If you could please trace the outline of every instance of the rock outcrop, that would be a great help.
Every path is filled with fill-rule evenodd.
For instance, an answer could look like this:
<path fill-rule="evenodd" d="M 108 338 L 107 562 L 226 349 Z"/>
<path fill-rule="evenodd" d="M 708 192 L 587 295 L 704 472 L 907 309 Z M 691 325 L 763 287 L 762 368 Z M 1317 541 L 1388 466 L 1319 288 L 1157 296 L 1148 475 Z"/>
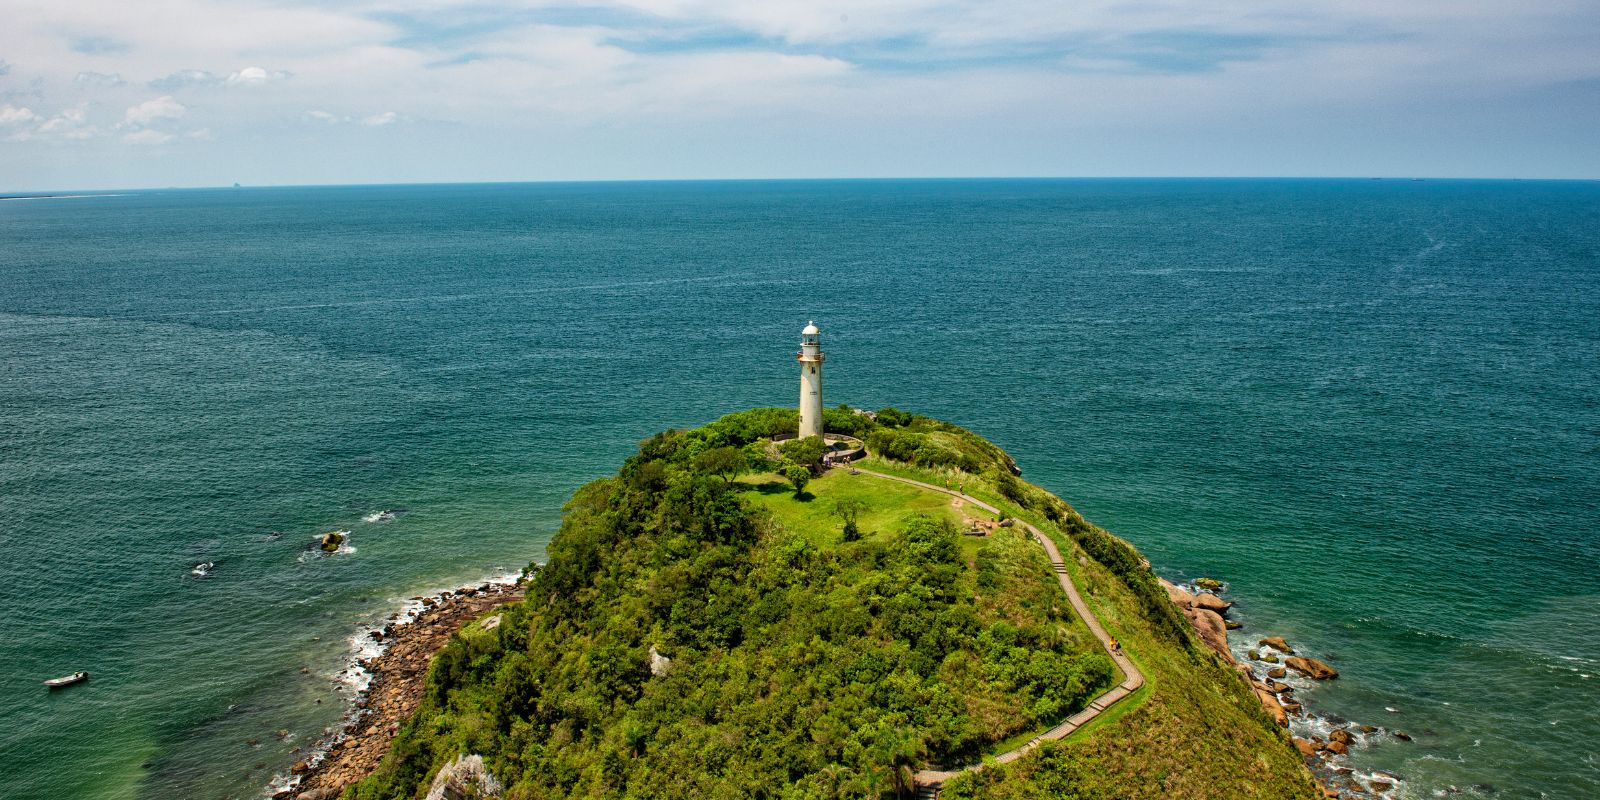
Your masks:
<path fill-rule="evenodd" d="M 653 677 L 661 677 L 667 674 L 670 668 L 671 663 L 671 659 L 659 653 L 656 646 L 652 645 L 649 649 L 648 653 L 649 657 L 649 668 Z"/>
<path fill-rule="evenodd" d="M 1284 638 L 1280 637 L 1268 637 L 1261 639 L 1258 643 L 1260 646 L 1272 648 L 1286 654 L 1294 654 L 1295 651 L 1288 645 Z"/>
<path fill-rule="evenodd" d="M 1234 604 L 1210 593 L 1202 593 L 1194 596 L 1194 603 L 1196 607 L 1215 612 L 1220 614 L 1226 612 Z"/>
<path fill-rule="evenodd" d="M 1325 663 L 1313 658 L 1295 656 L 1285 659 L 1284 664 L 1302 674 L 1315 680 L 1325 680 L 1337 678 L 1339 674 L 1335 669 Z"/>
<path fill-rule="evenodd" d="M 502 789 L 498 782 L 485 766 L 480 755 L 461 755 L 437 773 L 425 800 L 490 800 L 500 797 Z"/>

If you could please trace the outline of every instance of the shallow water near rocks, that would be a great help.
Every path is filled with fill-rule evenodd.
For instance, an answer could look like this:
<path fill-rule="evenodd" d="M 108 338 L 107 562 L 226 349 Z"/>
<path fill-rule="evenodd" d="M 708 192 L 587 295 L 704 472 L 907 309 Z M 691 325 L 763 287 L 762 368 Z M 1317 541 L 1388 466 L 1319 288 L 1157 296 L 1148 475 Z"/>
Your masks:
<path fill-rule="evenodd" d="M 1342 673 L 1302 695 L 1311 710 L 1412 733 L 1411 744 L 1378 737 L 1350 755 L 1352 769 L 1395 773 L 1415 798 L 1457 787 L 1464 796 L 1580 798 L 1599 795 L 1600 541 L 1600 183 L 1426 181 L 849 181 L 322 188 L 154 192 L 0 205 L 0 580 L 9 614 L 1 644 L 0 769 L 7 798 L 252 798 L 343 713 L 352 636 L 420 595 L 516 570 L 540 556 L 573 489 L 613 470 L 649 434 L 755 405 L 789 405 L 798 393 L 793 356 L 799 328 L 816 318 L 827 353 L 825 402 L 899 406 L 962 423 L 1011 451 L 1027 476 L 1139 546 L 1165 576 L 1224 578 L 1248 639 L 1278 634 Z M 313 540 L 329 530 L 351 530 L 351 552 L 318 553 Z M 82 668 L 92 681 L 50 694 L 37 682 Z"/>

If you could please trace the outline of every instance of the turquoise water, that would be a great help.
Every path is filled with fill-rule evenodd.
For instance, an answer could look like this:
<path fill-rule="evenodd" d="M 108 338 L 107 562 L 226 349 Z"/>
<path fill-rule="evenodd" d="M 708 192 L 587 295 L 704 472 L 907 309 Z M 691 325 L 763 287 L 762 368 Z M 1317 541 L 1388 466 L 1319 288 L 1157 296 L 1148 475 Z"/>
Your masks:
<path fill-rule="evenodd" d="M 512 185 L 179 191 L 0 203 L 0 595 L 8 611 L 0 644 L 0 795 L 10 798 L 254 797 L 341 713 L 351 636 L 415 594 L 517 569 L 540 556 L 571 490 L 614 467 L 650 432 L 796 398 L 793 353 L 799 328 L 817 318 L 829 356 L 825 400 L 871 407 L 893 404 L 963 423 L 1009 449 L 1030 477 L 1137 544 L 1166 575 L 1228 579 L 1250 636 L 1281 633 L 1341 668 L 1343 678 L 1308 695 L 1316 710 L 1411 731 L 1414 743 L 1378 740 L 1352 755 L 1354 767 L 1396 771 L 1417 798 L 1458 786 L 1463 796 L 1580 798 L 1600 795 L 1600 530 L 1600 183 L 1292 181 L 926 181 Z M 47 694 L 37 681 L 80 668 L 95 674 L 90 684 Z M 346 528 L 354 552 L 317 555 L 314 536 Z"/>

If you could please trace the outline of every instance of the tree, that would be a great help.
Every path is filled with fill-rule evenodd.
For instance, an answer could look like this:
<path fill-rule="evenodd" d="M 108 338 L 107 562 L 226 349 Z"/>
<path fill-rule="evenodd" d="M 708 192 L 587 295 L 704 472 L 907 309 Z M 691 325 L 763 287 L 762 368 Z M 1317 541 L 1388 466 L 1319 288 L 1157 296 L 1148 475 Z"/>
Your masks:
<path fill-rule="evenodd" d="M 746 470 L 747 466 L 745 455 L 740 449 L 729 446 L 711 448 L 696 456 L 694 463 L 696 470 L 706 474 L 718 475 L 730 480 Z"/>
<path fill-rule="evenodd" d="M 820 463 L 827 447 L 821 437 L 812 436 L 792 440 L 783 443 L 779 448 L 780 452 L 787 460 L 800 465 L 812 465 Z"/>
<path fill-rule="evenodd" d="M 801 465 L 790 465 L 784 469 L 783 476 L 794 485 L 796 497 L 802 496 L 805 487 L 811 479 L 812 475 L 809 468 Z"/>
<path fill-rule="evenodd" d="M 848 542 L 860 540 L 861 536 L 857 524 L 858 515 L 867 508 L 866 503 L 858 498 L 842 498 L 835 503 L 834 512 L 843 522 L 843 541 Z"/>

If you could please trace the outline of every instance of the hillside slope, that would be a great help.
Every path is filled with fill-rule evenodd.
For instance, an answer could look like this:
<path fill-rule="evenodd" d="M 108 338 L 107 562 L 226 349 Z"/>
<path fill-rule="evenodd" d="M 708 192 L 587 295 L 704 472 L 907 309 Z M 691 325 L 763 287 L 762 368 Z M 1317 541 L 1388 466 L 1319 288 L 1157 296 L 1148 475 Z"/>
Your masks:
<path fill-rule="evenodd" d="M 695 431 L 663 433 L 645 442 L 614 477 L 595 481 L 574 494 L 545 566 L 531 568 L 526 600 L 503 609 L 498 627 L 469 626 L 435 659 L 421 705 L 376 773 L 346 794 L 358 798 L 421 797 L 440 768 L 467 754 L 480 754 L 509 797 L 880 797 L 906 793 L 917 768 L 977 763 L 1059 722 L 1120 677 L 1067 604 L 1039 547 L 985 513 L 941 494 L 834 468 L 814 478 L 776 461 L 769 437 L 794 430 L 794 411 L 760 409 L 729 416 Z M 954 426 L 886 409 L 876 421 L 830 409 L 828 429 L 863 436 L 876 456 L 860 466 L 956 487 L 1037 525 L 1055 540 L 1096 613 L 1146 673 L 1148 686 L 1069 739 L 1045 745 L 1021 760 L 950 780 L 944 797 L 1316 797 L 1298 757 L 1237 675 L 1190 640 L 1187 626 L 1132 547 L 1088 524 L 1062 501 L 1014 477 L 1010 458 L 990 443 Z M 817 455 L 786 444 L 783 456 L 808 463 Z"/>

